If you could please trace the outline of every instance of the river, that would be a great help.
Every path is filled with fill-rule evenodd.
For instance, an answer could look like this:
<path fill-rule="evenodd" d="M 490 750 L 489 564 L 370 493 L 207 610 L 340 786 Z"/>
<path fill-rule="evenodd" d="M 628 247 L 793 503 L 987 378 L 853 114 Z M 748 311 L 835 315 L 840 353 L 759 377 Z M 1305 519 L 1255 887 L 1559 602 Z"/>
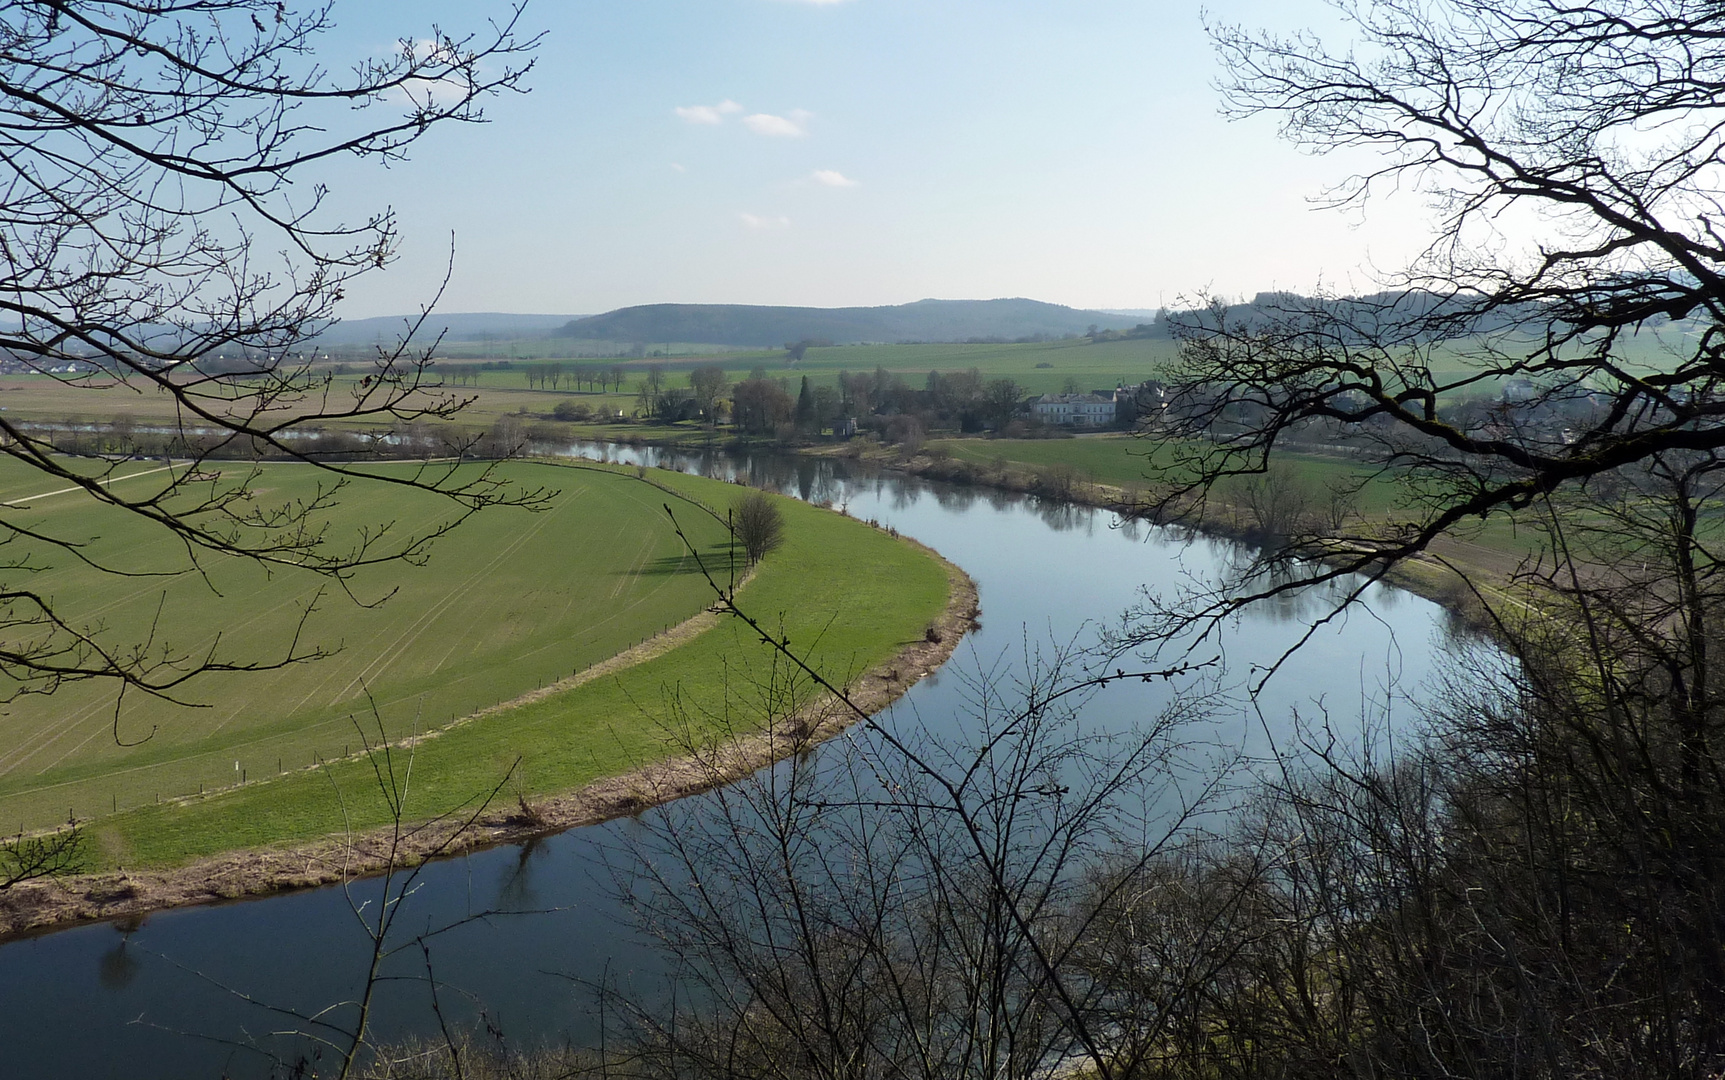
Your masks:
<path fill-rule="evenodd" d="M 303 1018 L 355 994 L 367 968 L 367 941 L 349 904 L 375 895 L 375 882 L 352 890 L 323 889 L 240 903 L 157 913 L 138 923 L 86 925 L 0 946 L 0 1076 L 167 1078 L 268 1075 L 271 1054 L 292 1054 L 304 1041 L 275 1033 L 307 1028 Z M 965 569 L 979 585 L 983 621 L 943 671 L 919 684 L 891 710 L 890 722 L 962 725 L 971 672 L 1011 673 L 1030 650 L 1072 640 L 1116 620 L 1144 586 L 1166 588 L 1216 571 L 1239 554 L 1229 543 L 1183 542 L 1155 528 L 1120 523 L 1107 511 L 1040 503 L 1032 497 L 931 483 L 831 460 L 775 455 L 691 455 L 645 448 L 577 446 L 572 453 L 735 477 L 877 520 L 929 545 Z M 478 911 L 512 912 L 468 923 L 434 939 L 432 961 L 439 979 L 461 989 L 443 992 L 444 1008 L 469 1024 L 482 1015 L 514 1045 L 590 1040 L 596 1034 L 583 981 L 605 976 L 649 983 L 657 967 L 654 954 L 632 938 L 604 870 L 605 854 L 626 846 L 638 823 L 625 820 L 429 866 L 401 925 L 413 934 Z M 1205 737 L 1216 745 L 1256 750 L 1287 729 L 1289 711 L 1321 700 L 1340 717 L 1388 709 L 1394 727 L 1412 713 L 1407 700 L 1432 673 L 1448 642 L 1449 620 L 1439 607 L 1410 594 L 1378 585 L 1360 608 L 1320 630 L 1266 686 L 1256 709 L 1224 711 Z M 1229 677 L 1238 681 L 1296 641 L 1324 598 L 1304 597 L 1233 619 L 1222 643 Z M 374 1034 L 384 1040 L 436 1033 L 423 980 L 426 959 L 416 947 L 395 958 L 379 1004 Z M 1127 724 L 1157 706 L 1169 689 L 1129 684 L 1104 690 L 1085 707 L 1093 721 Z"/>

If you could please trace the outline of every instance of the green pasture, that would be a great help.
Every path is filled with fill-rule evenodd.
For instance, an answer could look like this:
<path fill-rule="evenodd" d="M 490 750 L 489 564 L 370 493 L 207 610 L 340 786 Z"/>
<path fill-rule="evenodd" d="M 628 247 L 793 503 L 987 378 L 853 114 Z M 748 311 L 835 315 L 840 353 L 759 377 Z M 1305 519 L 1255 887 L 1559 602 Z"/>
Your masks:
<path fill-rule="evenodd" d="M 929 371 L 948 373 L 975 368 L 988 378 L 1011 377 L 1033 393 L 1059 391 L 1070 378 L 1087 390 L 1156 377 L 1163 366 L 1178 356 L 1179 343 L 1162 338 L 1091 343 L 1087 338 L 1043 342 L 979 344 L 953 343 L 890 345 L 852 345 L 809 348 L 801 362 L 792 365 L 782 349 L 714 351 L 716 347 L 660 346 L 663 355 L 628 360 L 536 357 L 524 343 L 492 351 L 490 359 L 510 359 L 512 371 L 488 367 L 479 384 L 481 389 L 525 387 L 523 368 L 558 363 L 565 369 L 621 366 L 630 373 L 630 390 L 649 367 L 661 367 L 671 385 L 685 385 L 686 373 L 699 365 L 720 364 L 734 381 L 761 367 L 773 378 L 799 379 L 806 374 L 815 384 L 832 384 L 839 371 L 873 372 L 878 366 L 919 387 Z M 1694 330 L 1675 325 L 1623 337 L 1613 349 L 1620 361 L 1630 369 L 1658 370 L 1670 367 L 1674 354 L 1693 347 Z M 1422 356 L 1441 382 L 1459 381 L 1478 366 L 1467 357 L 1479 345 L 1470 339 L 1436 345 Z M 1462 393 L 1464 397 L 1497 393 L 1497 381 L 1487 380 Z M 1494 337 L 1492 348 L 1514 350 L 1513 342 Z M 454 358 L 470 363 L 483 358 L 477 352 Z"/>
<path fill-rule="evenodd" d="M 7 512 L 8 521 L 87 544 L 90 557 L 139 576 L 109 576 L 38 547 L 34 557 L 49 568 L 27 576 L 29 586 L 52 597 L 60 613 L 116 642 L 143 640 L 154 622 L 157 645 L 179 653 L 254 662 L 279 659 L 309 606 L 300 641 L 332 655 L 278 670 L 204 675 L 176 691 L 184 705 L 130 693 L 117 703 L 114 687 L 95 682 L 69 684 L 49 696 L 19 696 L 0 714 L 0 821 L 30 827 L 83 818 L 302 767 L 357 745 L 353 717 L 377 717 L 391 737 L 438 726 L 587 667 L 699 612 L 712 597 L 665 520 L 663 493 L 625 474 L 513 462 L 504 473 L 516 485 L 557 490 L 543 512 L 497 507 L 437 541 L 425 566 L 392 564 L 359 571 L 344 585 L 291 567 L 268 572 L 244 560 L 218 556 L 201 559 L 202 573 L 189 573 L 183 548 L 160 530 L 71 492 L 34 499 Z M 384 547 L 448 519 L 449 503 L 399 486 L 363 481 L 342 492 L 328 518 L 328 546 L 348 545 L 361 529 L 386 530 Z M 329 477 L 304 466 L 270 465 L 254 481 L 259 504 L 308 498 Z M 0 473 L 0 502 L 42 494 L 57 486 L 10 462 Z M 159 463 L 131 462 L 115 470 L 116 484 L 139 492 L 164 480 Z M 686 515 L 691 537 L 710 552 L 723 545 L 723 528 L 706 516 Z M 704 494 L 726 500 L 730 489 L 714 484 Z M 25 554 L 25 541 L 14 540 L 12 555 Z"/>
<path fill-rule="evenodd" d="M 508 367 L 481 361 L 477 382 L 456 392 L 478 394 L 480 412 L 512 411 L 516 406 L 547 415 L 559 400 L 569 399 L 631 410 L 635 405 L 634 391 L 650 368 L 659 367 L 669 387 L 687 386 L 688 373 L 696 367 L 716 364 L 724 368 L 732 383 L 748 377 L 758 367 L 774 378 L 798 381 L 806 375 L 814 385 L 836 385 L 838 372 L 871 373 L 881 367 L 919 389 L 931 371 L 947 373 L 977 369 L 987 378 L 1011 377 L 1033 393 L 1060 391 L 1068 379 L 1076 380 L 1084 391 L 1150 379 L 1178 351 L 1175 343 L 1163 339 L 1094 343 L 1082 339 L 1035 343 L 1003 344 L 859 345 L 809 348 L 801 362 L 792 364 L 783 350 L 732 351 L 712 354 L 686 354 L 628 360 L 511 359 Z M 578 369 L 609 369 L 618 365 L 629 373 L 624 393 L 596 393 L 566 388 L 552 392 L 529 389 L 526 371 L 548 369 L 555 363 L 567 374 Z M 340 377 L 357 379 L 362 371 L 350 364 L 350 375 Z"/>
<path fill-rule="evenodd" d="M 754 351 L 735 346 L 700 343 L 674 342 L 636 343 L 540 336 L 542 337 L 486 340 L 478 339 L 446 340 L 437 348 L 438 355 L 461 360 L 490 360 L 497 359 L 561 361 L 567 363 L 610 364 L 637 359 L 647 362 L 696 356 L 722 357 L 729 354 Z M 344 346 L 341 353 L 361 361 L 374 354 Z M 645 356 L 635 358 L 632 353 L 638 343 Z"/>
<path fill-rule="evenodd" d="M 989 377 L 1011 376 L 1030 387 L 1056 389 L 1068 377 L 1111 387 L 1119 380 L 1139 381 L 1150 376 L 1155 367 L 1177 354 L 1177 344 L 1167 340 L 1140 340 L 1092 343 L 1085 338 L 1041 342 L 976 344 L 956 343 L 889 345 L 852 345 L 810 348 L 800 362 L 792 365 L 783 349 L 745 350 L 673 345 L 661 355 L 629 359 L 565 357 L 528 349 L 527 341 L 492 350 L 489 355 L 449 351 L 451 362 L 484 364 L 479 387 L 525 387 L 524 368 L 559 364 L 565 372 L 580 368 L 609 369 L 617 365 L 630 372 L 632 381 L 653 365 L 663 369 L 672 385 L 682 385 L 689 369 L 718 363 L 735 379 L 745 377 L 758 366 L 774 377 L 808 376 L 817 381 L 831 381 L 839 371 L 870 372 L 881 366 L 918 386 L 929 371 L 953 372 L 977 368 Z M 361 372 L 357 364 L 349 363 L 350 371 Z M 510 360 L 509 369 L 495 363 Z"/>
<path fill-rule="evenodd" d="M 904 378 L 912 387 L 920 387 L 930 371 L 949 373 L 977 368 L 985 378 L 1012 378 L 1033 393 L 1058 392 L 1069 378 L 1077 381 L 1081 389 L 1111 388 L 1120 383 L 1133 384 L 1155 376 L 1159 368 L 1177 355 L 1178 344 L 1165 340 L 1141 340 L 1095 343 L 1083 339 L 1019 344 L 957 344 L 848 346 L 810 349 L 796 368 L 787 367 L 782 353 L 766 361 L 770 376 L 822 375 L 834 378 L 840 369 L 863 374 L 881 367 Z"/>
<path fill-rule="evenodd" d="M 519 757 L 520 763 L 502 798 L 507 801 L 570 789 L 676 752 L 684 738 L 757 725 L 774 662 L 764 645 L 736 621 L 725 621 L 663 656 L 546 699 L 461 725 L 421 743 L 413 754 L 409 813 L 424 818 L 464 805 L 496 785 Z M 786 546 L 766 559 L 739 597 L 743 608 L 788 636 L 825 672 L 841 682 L 917 638 L 944 607 L 949 592 L 944 569 L 926 553 L 861 522 L 790 500 L 780 500 L 786 519 Z M 304 769 L 186 803 L 128 809 L 97 823 L 107 858 L 124 865 L 164 864 L 228 849 L 297 841 L 390 820 L 368 761 L 349 759 L 321 769 Z M 666 472 L 654 477 L 697 497 L 726 502 L 735 489 Z M 698 513 L 685 507 L 677 513 L 684 526 L 702 530 Z M 697 580 L 680 563 L 671 576 L 682 583 Z M 636 485 L 643 498 L 666 498 L 644 485 Z M 396 768 L 405 768 L 405 754 L 396 753 Z"/>
<path fill-rule="evenodd" d="M 1085 391 L 1155 378 L 1178 353 L 1178 342 L 1150 339 L 1093 343 L 1085 338 L 1044 342 L 993 344 L 854 345 L 812 348 L 793 366 L 782 349 L 743 351 L 671 343 L 664 356 L 629 359 L 549 357 L 531 341 L 463 344 L 440 359 L 450 394 L 472 400 L 458 421 L 467 428 L 490 427 L 506 416 L 525 425 L 549 423 L 557 404 L 570 401 L 586 404 L 597 413 L 633 412 L 637 389 L 651 368 L 659 367 L 668 387 L 686 386 L 689 371 L 712 363 L 722 366 L 733 383 L 760 369 L 794 387 L 806 375 L 814 385 L 835 385 L 839 372 L 872 373 L 879 367 L 919 388 L 931 371 L 947 373 L 976 369 L 986 378 L 1013 378 L 1030 394 L 1061 391 L 1070 381 Z M 140 423 L 171 417 L 172 401 L 148 388 L 141 393 L 121 387 L 106 391 L 67 385 L 49 376 L 0 376 L 0 408 L 19 418 L 104 424 L 122 416 Z M 1693 345 L 1692 330 L 1675 325 L 1626 337 L 1615 348 L 1628 370 L 1657 370 L 1673 364 L 1673 354 Z M 1423 357 L 1440 383 L 1456 382 L 1474 368 L 1467 355 L 1477 342 L 1460 341 L 1436 346 Z M 616 368 L 627 372 L 624 388 L 616 393 L 574 389 L 573 372 Z M 368 369 L 363 359 L 331 364 L 337 391 L 358 383 Z M 569 380 L 556 390 L 529 386 L 528 373 L 544 371 L 557 364 Z M 1451 395 L 1460 398 L 1496 396 L 1501 380 L 1489 378 Z M 476 368 L 477 377 L 455 386 L 455 368 Z M 1515 349 L 1498 338 L 1494 347 Z"/>
<path fill-rule="evenodd" d="M 1154 467 L 1168 461 L 1168 447 L 1153 440 L 1122 434 L 1101 434 L 1049 440 L 971 439 L 931 440 L 925 448 L 988 469 L 1032 471 L 1058 467 L 1071 469 L 1078 479 L 1131 490 L 1148 488 Z M 1371 471 L 1344 457 L 1280 450 L 1275 457 L 1282 475 L 1304 485 L 1316 495 L 1330 489 L 1356 488 L 1355 510 L 1368 518 L 1386 519 L 1406 510 L 1402 503 L 1403 494 L 1391 476 Z M 1466 525 L 1456 533 L 1490 550 L 1520 556 L 1536 550 L 1539 541 L 1536 533 L 1521 526 L 1507 514 L 1496 514 L 1488 522 Z M 1242 499 L 1241 480 L 1221 483 L 1214 494 L 1223 508 Z"/>
<path fill-rule="evenodd" d="M 14 420 L 106 424 L 119 420 L 139 425 L 170 422 L 174 417 L 172 400 L 155 392 L 137 393 L 124 387 L 90 388 L 69 385 L 44 375 L 0 375 L 0 407 Z M 558 403 L 570 400 L 587 404 L 596 411 L 634 410 L 636 373 L 625 393 L 603 393 L 529 389 L 524 375 L 525 365 L 512 365 L 510 369 L 487 369 L 474 386 L 446 386 L 446 393 L 469 403 L 456 419 L 466 428 L 489 427 L 505 415 L 524 423 L 548 420 Z M 340 410 L 348 390 L 357 388 L 364 371 L 359 365 L 350 365 L 351 373 L 335 376 L 331 410 Z"/>
<path fill-rule="evenodd" d="M 1124 487 L 1144 484 L 1158 445 L 1123 434 L 1108 434 L 1041 440 L 985 439 L 934 439 L 925 444 L 926 450 L 985 467 L 1044 468 L 1059 466 L 1072 468 L 1084 480 Z"/>
<path fill-rule="evenodd" d="M 806 375 L 814 385 L 835 385 L 839 372 L 870 373 L 881 368 L 920 389 L 930 371 L 949 373 L 976 369 L 986 378 L 1012 378 L 1031 394 L 1058 392 L 1072 381 L 1085 391 L 1136 383 L 1161 376 L 1166 365 L 1178 356 L 1179 344 L 1171 340 L 1149 339 L 1093 343 L 1081 338 L 1037 343 L 973 344 L 854 345 L 810 348 L 800 363 L 792 364 L 783 350 L 732 351 L 705 355 L 692 353 L 628 360 L 514 359 L 507 369 L 488 363 L 472 391 L 478 395 L 475 415 L 496 415 L 519 408 L 548 415 L 557 402 L 568 397 L 627 412 L 635 407 L 634 391 L 649 368 L 659 367 L 669 387 L 686 386 L 688 372 L 699 366 L 719 364 L 734 383 L 759 368 L 772 378 L 787 380 L 793 388 Z M 580 367 L 621 367 L 629 373 L 625 392 L 618 394 L 528 390 L 525 371 L 556 363 L 567 372 Z M 1689 342 L 1679 332 L 1648 332 L 1623 339 L 1616 351 L 1628 369 L 1656 370 L 1671 365 L 1671 352 Z M 1423 355 L 1435 378 L 1446 384 L 1464 380 L 1479 365 L 1469 357 L 1474 341 L 1442 343 Z M 1501 378 L 1473 382 L 1453 395 L 1459 398 L 1492 397 L 1500 391 Z M 1501 349 L 1507 344 L 1499 339 L 1492 344 Z"/>
<path fill-rule="evenodd" d="M 930 440 L 927 449 L 981 466 L 1024 469 L 1071 468 L 1083 480 L 1126 488 L 1146 486 L 1154 469 L 1170 461 L 1166 444 L 1125 434 L 1102 434 L 1063 439 L 1027 440 L 997 439 L 958 439 Z M 1358 497 L 1362 512 L 1379 513 L 1394 509 L 1395 488 L 1387 478 L 1372 478 L 1347 459 L 1313 454 L 1279 453 L 1277 458 L 1301 480 L 1320 488 L 1364 482 Z"/>

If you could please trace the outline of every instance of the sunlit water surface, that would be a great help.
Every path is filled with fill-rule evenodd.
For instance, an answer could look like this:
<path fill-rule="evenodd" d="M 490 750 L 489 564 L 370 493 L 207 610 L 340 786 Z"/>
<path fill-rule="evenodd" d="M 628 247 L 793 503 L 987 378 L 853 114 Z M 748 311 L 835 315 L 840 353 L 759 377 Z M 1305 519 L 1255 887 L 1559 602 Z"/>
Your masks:
<path fill-rule="evenodd" d="M 272 1055 L 294 1055 L 307 1044 L 292 1031 L 317 1030 L 306 1018 L 357 992 L 368 962 L 368 942 L 350 905 L 376 894 L 376 883 L 360 883 L 351 890 L 322 889 L 243 903 L 157 913 L 138 924 L 83 926 L 0 947 L 0 1076 L 167 1078 L 268 1075 Z M 1241 553 L 1225 543 L 1180 541 L 1152 528 L 1120 523 L 1112 514 L 979 489 L 932 484 L 839 462 L 765 454 L 732 457 L 584 444 L 570 454 L 706 473 L 832 504 L 925 542 L 966 570 L 980 586 L 983 628 L 968 638 L 945 670 L 917 685 L 886 719 L 954 735 L 973 713 L 970 674 L 1011 675 L 1033 651 L 1047 653 L 1115 623 L 1143 587 L 1168 590 L 1217 572 Z M 515 912 L 472 921 L 432 939 L 431 954 L 447 1016 L 471 1026 L 481 1015 L 515 1045 L 595 1041 L 599 1034 L 587 984 L 602 977 L 651 986 L 658 968 L 654 954 L 632 936 L 604 867 L 642 826 L 625 820 L 565 833 L 525 847 L 500 848 L 432 865 L 400 926 L 401 941 L 483 911 Z M 1397 590 L 1373 586 L 1361 606 L 1317 632 L 1265 687 L 1254 709 L 1240 698 L 1201 734 L 1208 754 L 1289 742 L 1291 711 L 1387 715 L 1395 731 L 1447 646 L 1448 620 L 1436 605 Z M 1217 648 L 1232 684 L 1278 658 L 1325 606 L 1325 596 L 1307 596 L 1233 620 Z M 374 1035 L 385 1040 L 434 1035 L 438 1029 L 424 984 L 425 956 L 416 946 L 395 957 L 380 997 Z M 1126 684 L 1101 692 L 1085 706 L 1086 723 L 1128 726 L 1156 712 L 1178 686 Z"/>

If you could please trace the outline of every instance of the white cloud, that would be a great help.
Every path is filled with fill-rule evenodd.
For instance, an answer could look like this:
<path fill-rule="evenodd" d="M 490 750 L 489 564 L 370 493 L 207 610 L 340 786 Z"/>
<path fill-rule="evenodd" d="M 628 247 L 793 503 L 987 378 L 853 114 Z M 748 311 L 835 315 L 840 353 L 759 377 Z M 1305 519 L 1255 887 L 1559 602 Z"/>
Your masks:
<path fill-rule="evenodd" d="M 795 110 L 787 116 L 783 116 L 761 113 L 745 116 L 742 121 L 750 130 L 760 135 L 772 137 L 802 137 L 807 135 L 806 122 L 813 115 L 805 110 Z"/>
<path fill-rule="evenodd" d="M 429 39 L 401 40 L 389 50 L 395 58 L 432 66 L 449 65 L 456 71 L 453 76 L 440 79 L 409 79 L 385 92 L 384 99 L 394 104 L 416 109 L 430 110 L 449 107 L 474 93 L 468 80 L 461 77 L 461 57 L 444 43 Z"/>
<path fill-rule="evenodd" d="M 728 99 L 716 105 L 679 106 L 674 109 L 675 114 L 686 122 L 694 124 L 715 125 L 723 123 L 724 116 L 743 111 L 743 105 Z"/>
<path fill-rule="evenodd" d="M 783 216 L 764 217 L 746 212 L 740 212 L 737 217 L 747 228 L 757 230 L 775 230 L 788 228 L 791 223 L 790 218 Z"/>
<path fill-rule="evenodd" d="M 837 188 L 846 188 L 860 186 L 860 182 L 850 178 L 835 170 L 823 170 L 813 171 L 812 179 L 825 186 Z"/>
<path fill-rule="evenodd" d="M 687 169 L 683 164 L 672 162 L 669 167 L 674 171 L 680 173 L 686 173 Z"/>

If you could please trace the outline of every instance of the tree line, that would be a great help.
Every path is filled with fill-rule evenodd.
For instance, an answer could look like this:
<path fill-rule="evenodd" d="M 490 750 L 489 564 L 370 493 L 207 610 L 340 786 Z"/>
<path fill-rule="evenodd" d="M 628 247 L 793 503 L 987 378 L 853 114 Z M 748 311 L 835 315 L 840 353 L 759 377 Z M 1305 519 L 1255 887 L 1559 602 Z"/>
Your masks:
<path fill-rule="evenodd" d="M 604 366 L 594 365 L 572 365 L 567 368 L 559 361 L 546 364 L 524 365 L 522 369 L 524 379 L 530 389 L 560 390 L 566 383 L 570 390 L 595 392 L 620 391 L 627 380 L 629 370 L 621 365 Z"/>

